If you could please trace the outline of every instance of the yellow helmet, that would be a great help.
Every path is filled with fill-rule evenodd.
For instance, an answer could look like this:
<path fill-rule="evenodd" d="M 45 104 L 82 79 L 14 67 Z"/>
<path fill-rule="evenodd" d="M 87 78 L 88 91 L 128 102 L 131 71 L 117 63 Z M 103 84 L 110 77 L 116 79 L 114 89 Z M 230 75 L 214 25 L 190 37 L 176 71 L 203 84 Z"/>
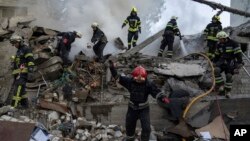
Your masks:
<path fill-rule="evenodd" d="M 213 15 L 212 21 L 214 19 L 218 21 L 220 21 L 220 17 L 216 15 L 214 17 Z"/>
<path fill-rule="evenodd" d="M 219 39 L 221 39 L 229 37 L 229 36 L 226 32 L 222 31 L 221 31 L 217 33 L 216 37 Z"/>
<path fill-rule="evenodd" d="M 172 16 L 171 19 L 176 20 L 179 18 L 175 16 Z"/>
<path fill-rule="evenodd" d="M 132 12 L 138 13 L 137 12 L 137 8 L 136 7 L 132 7 L 131 13 Z"/>

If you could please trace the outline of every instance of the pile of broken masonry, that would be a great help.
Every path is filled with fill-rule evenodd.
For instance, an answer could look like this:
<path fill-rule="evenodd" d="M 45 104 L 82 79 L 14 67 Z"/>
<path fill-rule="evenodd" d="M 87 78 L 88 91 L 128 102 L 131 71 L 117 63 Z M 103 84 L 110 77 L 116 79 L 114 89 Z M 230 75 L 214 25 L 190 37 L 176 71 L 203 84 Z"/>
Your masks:
<path fill-rule="evenodd" d="M 19 22 L 4 27 L 2 23 L 2 30 L 0 35 L 1 41 L 7 41 L 13 33 L 23 36 L 26 42 L 32 48 L 36 66 L 33 76 L 27 84 L 27 94 L 29 95 L 30 105 L 30 109 L 13 109 L 8 106 L 2 107 L 0 111 L 1 116 L 0 119 L 1 122 L 5 121 L 6 126 L 15 122 L 26 123 L 33 127 L 25 133 L 32 136 L 28 136 L 24 134 L 13 133 L 13 135 L 18 134 L 17 136 L 33 140 L 38 138 L 49 139 L 53 141 L 61 140 L 102 141 L 116 140 L 118 141 L 125 137 L 123 125 L 104 125 L 97 119 L 85 119 L 84 106 L 97 103 L 106 104 L 117 104 L 128 102 L 129 94 L 125 89 L 112 80 L 110 72 L 106 63 L 100 63 L 96 62 L 91 58 L 87 56 L 82 52 L 76 55 L 71 66 L 67 68 L 63 68 L 61 58 L 55 55 L 58 39 L 56 35 L 58 31 L 41 27 L 30 27 L 29 24 L 34 19 L 19 18 Z M 109 58 L 116 62 L 119 73 L 124 73 L 128 75 L 135 66 L 142 65 L 149 71 L 149 76 L 167 95 L 170 90 L 181 88 L 190 92 L 192 98 L 208 90 L 212 84 L 211 69 L 207 60 L 202 55 L 190 55 L 176 60 L 172 60 L 144 55 L 137 53 L 129 57 L 125 57 L 121 54 Z M 157 132 L 155 130 L 151 136 L 151 140 L 156 140 L 155 134 L 158 138 L 164 138 L 162 131 Z M 6 101 L 10 100 L 13 94 L 12 88 L 10 89 L 7 98 L 1 101 Z M 21 126 L 17 129 L 22 130 L 26 129 L 26 126 Z M 150 97 L 150 103 L 155 103 L 154 99 Z M 140 131 L 138 127 L 136 135 L 140 136 Z M 7 24 L 12 22 L 0 21 Z"/>

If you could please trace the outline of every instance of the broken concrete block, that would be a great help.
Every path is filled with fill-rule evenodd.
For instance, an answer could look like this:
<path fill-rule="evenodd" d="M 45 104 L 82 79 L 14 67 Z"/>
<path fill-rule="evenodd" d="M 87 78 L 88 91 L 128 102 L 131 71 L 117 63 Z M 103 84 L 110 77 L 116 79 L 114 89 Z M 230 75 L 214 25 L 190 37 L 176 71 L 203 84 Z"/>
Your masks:
<path fill-rule="evenodd" d="M 200 76 L 204 74 L 206 70 L 201 66 L 197 64 L 189 64 L 175 63 L 171 63 L 169 64 L 162 64 L 161 68 L 154 68 L 154 72 L 160 74 L 171 76 L 183 77 Z"/>
<path fill-rule="evenodd" d="M 46 61 L 41 64 L 39 64 L 37 65 L 37 69 L 42 69 L 47 68 L 53 65 L 58 63 L 62 64 L 63 63 L 62 59 L 58 56 L 54 56 L 50 58 L 48 58 L 50 59 Z"/>
<path fill-rule="evenodd" d="M 211 123 L 201 128 L 195 130 L 196 133 L 200 136 L 201 136 L 201 132 L 209 132 L 212 137 L 213 138 L 217 138 L 224 139 L 228 140 L 229 138 L 229 131 L 227 127 L 222 119 L 222 117 L 221 116 L 217 116 Z"/>
<path fill-rule="evenodd" d="M 33 18 L 35 17 L 29 16 L 17 16 L 15 17 L 11 17 L 9 20 L 9 28 L 11 28 L 15 27 L 19 24 L 26 24 L 31 22 L 37 19 Z"/>
<path fill-rule="evenodd" d="M 4 106 L 0 108 L 0 115 L 4 114 L 10 111 L 13 111 L 15 109 L 11 106 Z"/>
<path fill-rule="evenodd" d="M 4 121 L 0 121 L 0 139 L 4 141 L 16 141 L 21 140 L 28 141 L 30 138 L 33 131 L 35 127 L 35 123 L 22 123 L 16 122 Z"/>
<path fill-rule="evenodd" d="M 6 18 L 3 18 L 3 16 L 0 20 L 0 26 L 1 28 L 0 29 L 6 30 L 8 26 L 8 20 L 10 19 Z"/>
<path fill-rule="evenodd" d="M 41 99 L 40 99 L 38 103 L 38 107 L 39 106 L 43 108 L 53 110 L 64 114 L 69 113 L 69 111 L 67 107 L 67 106 L 54 102 L 55 103 L 49 102 L 47 102 Z"/>
<path fill-rule="evenodd" d="M 50 112 L 48 115 L 48 119 L 50 122 L 55 120 L 59 119 L 60 116 L 58 112 L 54 111 Z"/>
<path fill-rule="evenodd" d="M 123 133 L 122 135 L 121 131 L 115 131 L 114 137 L 118 137 L 116 138 L 122 137 Z"/>

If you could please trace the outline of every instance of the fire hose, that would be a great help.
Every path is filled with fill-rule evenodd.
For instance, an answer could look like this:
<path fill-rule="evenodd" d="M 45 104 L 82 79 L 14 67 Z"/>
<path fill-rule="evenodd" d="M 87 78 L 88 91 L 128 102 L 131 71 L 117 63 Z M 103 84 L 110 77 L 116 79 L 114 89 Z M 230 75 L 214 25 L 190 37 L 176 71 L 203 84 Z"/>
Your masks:
<path fill-rule="evenodd" d="M 188 55 L 188 56 L 196 54 L 204 57 L 208 62 L 210 67 L 211 67 L 212 79 L 212 84 L 211 88 L 204 93 L 202 93 L 202 94 L 198 96 L 193 98 L 189 103 L 185 109 L 183 113 L 183 116 L 181 116 L 185 119 L 187 115 L 187 114 L 193 105 L 200 99 L 210 94 L 213 90 L 215 86 L 215 82 L 214 69 L 213 65 L 209 58 L 205 55 L 201 53 L 195 53 Z M 183 137 L 182 141 L 186 141 Z"/>

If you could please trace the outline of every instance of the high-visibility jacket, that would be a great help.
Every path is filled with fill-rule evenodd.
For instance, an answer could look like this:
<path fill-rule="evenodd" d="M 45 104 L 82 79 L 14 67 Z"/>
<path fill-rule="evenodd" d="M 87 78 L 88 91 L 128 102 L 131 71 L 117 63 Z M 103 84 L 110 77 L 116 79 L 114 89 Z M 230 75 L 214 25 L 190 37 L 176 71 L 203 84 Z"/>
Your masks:
<path fill-rule="evenodd" d="M 222 58 L 228 60 L 234 60 L 238 62 L 238 63 L 242 63 L 242 53 L 241 55 L 242 51 L 241 48 L 238 43 L 234 41 L 229 38 L 228 37 L 226 43 L 219 43 L 217 44 L 216 53 L 215 51 L 216 58 Z"/>
<path fill-rule="evenodd" d="M 20 47 L 19 47 L 13 60 L 13 70 L 12 74 L 14 75 L 22 73 L 28 73 L 28 69 L 32 67 L 34 67 L 34 60 L 33 55 L 30 49 L 25 45 L 20 45 Z"/>
<path fill-rule="evenodd" d="M 131 32 L 135 32 L 138 31 L 141 27 L 141 23 L 140 19 L 136 14 L 135 16 L 131 15 L 129 16 L 128 16 L 126 20 L 124 22 L 125 26 L 127 24 L 129 24 L 129 28 L 127 29 Z"/>
<path fill-rule="evenodd" d="M 208 24 L 204 31 L 204 33 L 207 37 L 207 40 L 219 41 L 218 40 L 216 37 L 217 33 L 221 31 L 222 29 L 221 22 L 217 21 L 219 22 L 212 23 L 214 22 Z"/>
<path fill-rule="evenodd" d="M 180 33 L 179 28 L 178 28 L 176 20 L 173 19 L 169 21 L 166 26 L 163 36 L 170 35 L 175 36 L 173 35 L 178 35 L 179 37 Z"/>

